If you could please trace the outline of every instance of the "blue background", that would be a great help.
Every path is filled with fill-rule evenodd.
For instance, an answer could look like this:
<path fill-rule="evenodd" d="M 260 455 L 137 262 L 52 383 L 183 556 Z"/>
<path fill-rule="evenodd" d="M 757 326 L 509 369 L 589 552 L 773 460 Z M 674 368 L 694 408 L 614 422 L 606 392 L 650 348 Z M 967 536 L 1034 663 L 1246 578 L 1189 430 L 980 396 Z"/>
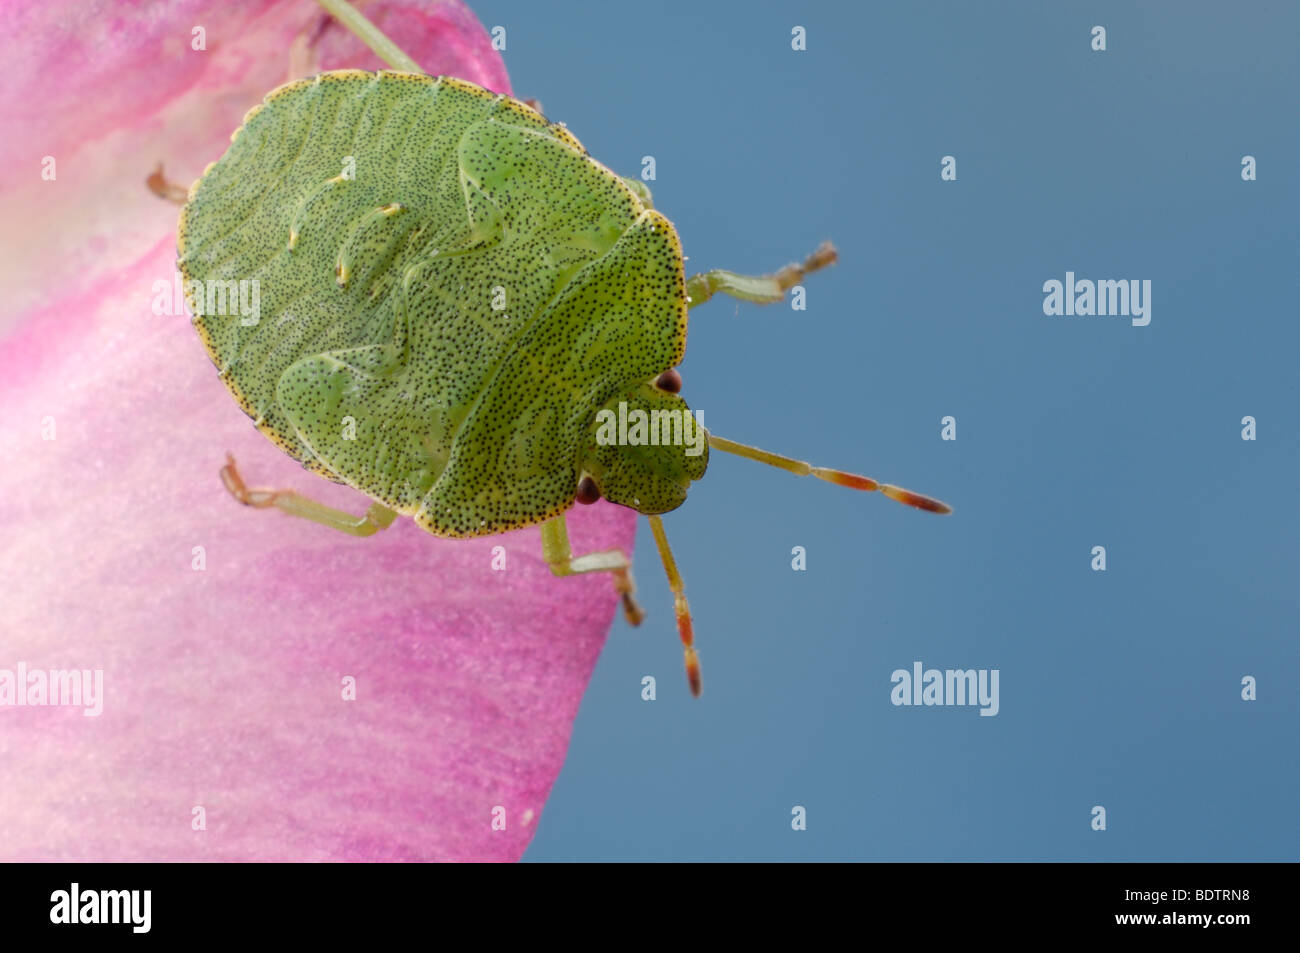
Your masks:
<path fill-rule="evenodd" d="M 630 176 L 653 154 L 655 203 L 679 227 L 692 270 L 768 271 L 833 238 L 842 264 L 807 281 L 808 310 L 714 300 L 693 313 L 682 393 L 719 435 L 936 494 L 957 509 L 942 518 L 716 453 L 686 505 L 665 519 L 693 605 L 707 686 L 700 702 L 687 695 L 668 592 L 647 528 L 637 536 L 638 579 L 650 619 L 637 631 L 616 620 L 527 859 L 1300 860 L 1296 740 L 1300 654 L 1297 648 L 1296 394 L 1300 7 L 1293 3 L 1179 4 L 538 4 L 475 1 L 483 25 L 507 28 L 506 60 L 517 95 L 537 98 L 605 163 Z M 979 718 L 976 708 L 892 706 L 890 673 L 920 660 L 928 667 L 1000 669 L 1001 713 Z M 1153 321 L 1142 329 L 1120 317 L 1044 317 L 1042 283 L 1070 270 L 1080 278 L 1150 278 Z M 956 156 L 958 181 L 940 181 L 941 156 Z M 1106 53 L 1089 49 L 1094 23 L 1108 28 Z M 1090 570 L 1092 546 L 1107 547 L 1108 571 Z M 1241 181 L 1244 154 L 1257 157 L 1259 181 Z M 1258 701 L 1240 699 L 1242 676 L 1258 678 Z M 807 27 L 807 51 L 790 50 L 793 25 Z M 1241 440 L 1242 416 L 1258 419 L 1258 441 Z M 942 416 L 956 417 L 958 440 L 940 440 Z M 644 674 L 658 678 L 658 700 L 641 700 Z M 807 807 L 807 831 L 791 830 L 792 806 Z M 807 572 L 791 571 L 794 545 L 807 547 Z M 1091 830 L 1092 806 L 1107 808 L 1108 830 Z"/>

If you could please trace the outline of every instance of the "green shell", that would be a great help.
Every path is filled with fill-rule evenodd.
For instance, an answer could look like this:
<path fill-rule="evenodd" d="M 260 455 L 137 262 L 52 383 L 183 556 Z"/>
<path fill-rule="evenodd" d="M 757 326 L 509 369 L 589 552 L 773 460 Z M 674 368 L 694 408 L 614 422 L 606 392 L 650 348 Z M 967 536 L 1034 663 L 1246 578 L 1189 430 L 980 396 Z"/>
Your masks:
<path fill-rule="evenodd" d="M 593 476 L 607 498 L 651 514 L 679 506 L 691 481 L 703 475 L 708 456 L 686 457 L 680 447 L 597 447 L 593 420 L 600 407 L 626 399 L 631 407 L 686 409 L 680 398 L 646 385 L 683 358 L 687 323 L 682 253 L 676 230 L 648 199 L 590 156 L 570 132 L 518 101 L 448 76 L 334 71 L 278 88 L 249 112 L 226 154 L 195 183 L 179 223 L 178 262 L 197 329 L 226 386 L 264 434 L 310 469 L 360 490 L 440 536 L 480 536 L 541 522 L 570 508 L 582 473 Z M 202 282 L 258 281 L 261 320 L 244 325 L 238 313 L 203 314 Z"/>

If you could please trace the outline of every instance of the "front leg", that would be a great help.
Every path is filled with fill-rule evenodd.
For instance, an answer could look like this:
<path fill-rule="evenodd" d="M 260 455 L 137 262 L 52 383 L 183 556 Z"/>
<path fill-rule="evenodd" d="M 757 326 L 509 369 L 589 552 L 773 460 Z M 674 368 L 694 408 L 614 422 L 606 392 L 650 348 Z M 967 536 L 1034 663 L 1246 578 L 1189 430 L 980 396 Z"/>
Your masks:
<path fill-rule="evenodd" d="M 560 577 L 589 572 L 611 572 L 615 587 L 621 596 L 625 615 L 629 624 L 638 625 L 644 620 L 644 612 L 635 599 L 636 588 L 631 573 L 631 561 L 621 549 L 592 552 L 575 558 L 572 554 L 568 537 L 565 516 L 561 514 L 541 525 L 541 532 L 544 558 L 554 575 Z"/>
<path fill-rule="evenodd" d="M 723 270 L 714 270 L 694 275 L 686 280 L 687 307 L 693 308 L 708 300 L 716 293 L 723 293 L 741 300 L 757 303 L 772 303 L 781 301 L 788 290 L 801 282 L 806 275 L 835 263 L 839 257 L 833 245 L 827 240 L 801 264 L 792 263 L 772 274 L 757 276 L 746 276 Z"/>

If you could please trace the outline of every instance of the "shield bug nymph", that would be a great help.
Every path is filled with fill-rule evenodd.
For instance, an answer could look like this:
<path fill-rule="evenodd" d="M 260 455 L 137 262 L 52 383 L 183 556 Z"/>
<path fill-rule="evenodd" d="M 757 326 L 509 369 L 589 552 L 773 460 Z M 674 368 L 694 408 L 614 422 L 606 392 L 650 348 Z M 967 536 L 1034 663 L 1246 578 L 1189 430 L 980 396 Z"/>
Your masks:
<path fill-rule="evenodd" d="M 944 503 L 860 476 L 820 467 L 726 440 L 700 428 L 679 393 L 689 311 L 719 293 L 750 302 L 778 302 L 803 276 L 836 261 L 828 243 L 803 262 L 760 277 L 713 270 L 686 278 L 679 236 L 640 180 L 622 178 L 590 156 L 571 132 L 520 101 L 457 79 L 396 71 L 339 70 L 282 85 L 249 112 L 226 152 L 191 188 L 179 221 L 178 256 L 198 333 L 230 393 L 265 435 L 312 472 L 360 490 L 374 502 L 359 518 L 287 490 L 249 489 L 229 459 L 221 477 L 234 497 L 365 537 L 406 516 L 439 537 L 475 537 L 540 523 L 544 556 L 555 575 L 609 572 L 633 624 L 641 620 L 628 555 L 620 550 L 572 554 L 564 514 L 572 505 L 604 498 L 646 514 L 671 585 L 692 693 L 701 689 L 690 611 L 660 516 L 684 503 L 690 484 L 704 475 L 712 448 L 939 513 L 950 512 Z M 252 280 L 261 293 L 258 321 L 210 311 L 193 288 Z M 658 443 L 608 439 L 611 415 L 673 421 L 696 440 Z"/>

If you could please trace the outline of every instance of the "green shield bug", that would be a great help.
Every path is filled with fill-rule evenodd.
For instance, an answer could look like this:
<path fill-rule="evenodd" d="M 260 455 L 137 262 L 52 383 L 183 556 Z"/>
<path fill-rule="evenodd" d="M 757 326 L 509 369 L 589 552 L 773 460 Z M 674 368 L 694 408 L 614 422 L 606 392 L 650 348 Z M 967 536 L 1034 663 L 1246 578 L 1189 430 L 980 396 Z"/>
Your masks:
<path fill-rule="evenodd" d="M 540 523 L 545 560 L 556 575 L 611 572 L 630 623 L 641 622 L 628 555 L 618 550 L 572 555 L 563 514 L 574 504 L 604 498 L 646 514 L 670 582 L 691 690 L 701 690 L 690 612 L 659 515 L 684 503 L 690 484 L 705 475 L 710 447 L 940 513 L 951 512 L 944 503 L 860 476 L 819 467 L 726 440 L 704 430 L 678 393 L 689 311 L 719 292 L 751 302 L 776 302 L 806 274 L 836 260 L 829 243 L 802 264 L 754 278 L 717 270 L 685 277 L 681 241 L 640 180 L 622 178 L 592 158 L 572 134 L 528 105 L 458 79 L 405 72 L 340 70 L 283 85 L 248 113 L 225 154 L 190 188 L 178 228 L 178 262 L 198 333 L 232 396 L 268 438 L 319 476 L 355 487 L 375 502 L 358 518 L 288 490 L 249 489 L 230 458 L 220 474 L 228 490 L 244 505 L 271 507 L 363 537 L 386 527 L 402 514 L 438 537 L 475 537 Z M 251 282 L 256 313 L 219 304 L 240 299 Z"/>

